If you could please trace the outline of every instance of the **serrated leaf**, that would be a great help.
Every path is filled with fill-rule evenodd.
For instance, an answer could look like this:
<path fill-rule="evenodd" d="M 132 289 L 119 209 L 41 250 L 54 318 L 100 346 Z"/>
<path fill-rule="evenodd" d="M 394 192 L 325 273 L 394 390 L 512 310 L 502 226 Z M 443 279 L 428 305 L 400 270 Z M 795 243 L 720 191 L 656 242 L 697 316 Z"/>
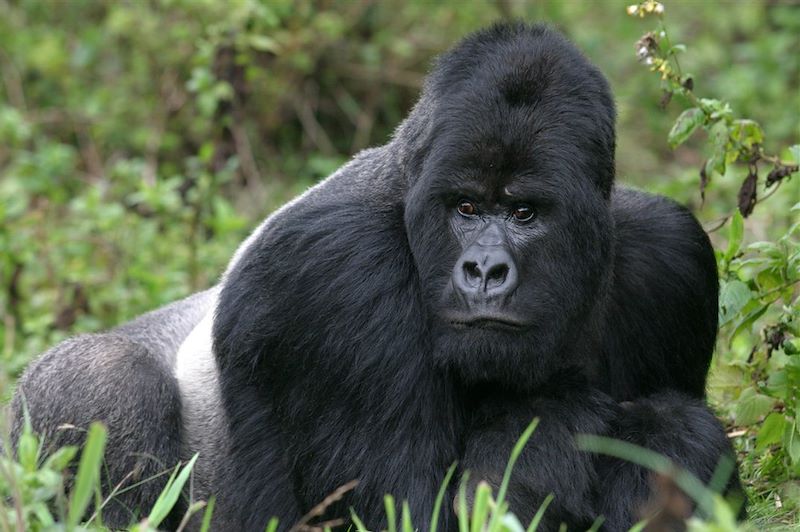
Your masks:
<path fill-rule="evenodd" d="M 789 384 L 788 374 L 784 369 L 773 372 L 769 375 L 765 389 L 771 396 L 783 399 L 785 400 L 790 396 L 792 389 Z"/>
<path fill-rule="evenodd" d="M 758 433 L 756 439 L 756 451 L 762 451 L 771 445 L 781 442 L 787 421 L 783 414 L 776 412 L 772 412 L 767 416 Z"/>
<path fill-rule="evenodd" d="M 728 158 L 728 153 L 730 133 L 727 123 L 723 120 L 718 120 L 709 128 L 709 139 L 713 147 L 713 152 L 706 164 L 706 171 L 710 177 L 712 172 L 716 172 L 720 175 L 724 175 L 726 170 L 726 162 Z"/>
<path fill-rule="evenodd" d="M 764 135 L 762 128 L 757 122 L 747 119 L 738 119 L 740 120 L 735 120 L 731 129 L 731 137 L 747 148 L 752 148 L 754 144 L 759 144 L 763 143 Z"/>
<path fill-rule="evenodd" d="M 737 280 L 723 283 L 720 290 L 719 301 L 719 325 L 721 326 L 731 321 L 748 302 L 753 298 L 750 290 L 746 284 Z"/>
<path fill-rule="evenodd" d="M 672 148 L 674 148 L 686 141 L 691 134 L 700 126 L 702 125 L 705 119 L 705 115 L 701 109 L 694 107 L 684 111 L 677 119 L 668 136 L 668 142 Z"/>
<path fill-rule="evenodd" d="M 771 411 L 776 401 L 775 399 L 762 394 L 758 392 L 753 388 L 747 388 L 741 394 L 739 398 L 735 413 L 736 424 L 745 426 L 754 424 Z"/>
<path fill-rule="evenodd" d="M 756 277 L 756 281 L 759 292 L 763 294 L 784 285 L 784 280 L 781 275 L 780 271 L 772 269 L 765 269 L 757 273 Z"/>

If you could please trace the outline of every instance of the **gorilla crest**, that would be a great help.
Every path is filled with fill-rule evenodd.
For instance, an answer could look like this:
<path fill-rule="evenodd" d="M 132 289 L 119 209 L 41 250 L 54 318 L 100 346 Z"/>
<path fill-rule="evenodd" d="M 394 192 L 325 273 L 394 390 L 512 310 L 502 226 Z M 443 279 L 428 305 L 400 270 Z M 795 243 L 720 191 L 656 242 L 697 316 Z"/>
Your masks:
<path fill-rule="evenodd" d="M 81 427 L 98 418 L 110 427 L 105 486 L 145 479 L 199 452 L 191 497 L 218 496 L 215 530 L 260 530 L 274 514 L 286 528 L 337 488 L 356 478 L 359 486 L 327 509 L 324 519 L 347 516 L 351 506 L 373 530 L 384 526 L 383 494 L 409 501 L 415 523 L 427 523 L 447 467 L 457 461 L 459 474 L 497 486 L 514 442 L 534 416 L 542 421 L 517 463 L 509 490 L 510 510 L 529 520 L 549 493 L 556 495 L 542 522 L 545 530 L 586 527 L 603 514 L 607 531 L 627 530 L 651 498 L 649 473 L 638 466 L 577 450 L 573 436 L 583 433 L 606 435 L 649 447 L 709 481 L 721 457 L 733 455 L 725 433 L 704 402 L 704 385 L 717 328 L 717 275 L 713 252 L 705 233 L 687 210 L 664 198 L 614 186 L 615 110 L 607 81 L 570 42 L 549 28 L 518 23 L 496 26 L 473 35 L 439 58 L 415 107 L 387 145 L 361 152 L 338 171 L 269 217 L 239 248 L 217 287 L 152 312 L 109 332 L 73 338 L 43 354 L 21 378 L 15 401 L 17 433 L 24 401 L 36 430 L 46 433 L 53 444 L 80 443 L 82 431 L 58 429 L 65 422 Z M 106 524 L 123 526 L 152 504 L 164 483 L 155 479 L 119 495 L 104 510 Z M 443 530 L 458 530 L 453 512 L 441 512 Z M 735 475 L 727 489 L 740 490 Z"/>

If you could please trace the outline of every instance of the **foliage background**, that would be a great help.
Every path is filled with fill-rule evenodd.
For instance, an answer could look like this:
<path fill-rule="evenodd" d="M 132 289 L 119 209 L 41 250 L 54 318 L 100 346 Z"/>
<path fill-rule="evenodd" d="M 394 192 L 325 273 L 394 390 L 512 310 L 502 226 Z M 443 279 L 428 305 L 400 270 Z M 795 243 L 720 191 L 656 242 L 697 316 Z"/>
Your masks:
<path fill-rule="evenodd" d="M 625 2 L 500 1 L 496 2 L 315 1 L 112 0 L 0 0 L 0 402 L 10 396 L 13 381 L 30 359 L 67 335 L 105 328 L 214 283 L 238 243 L 262 217 L 339 166 L 359 149 L 384 143 L 415 100 L 431 58 L 470 31 L 507 17 L 550 22 L 568 34 L 609 77 L 618 104 L 618 181 L 671 196 L 688 205 L 710 230 L 735 210 L 740 179 L 715 177 L 701 203 L 698 171 L 707 155 L 701 136 L 672 151 L 664 139 L 682 107 L 673 103 L 662 110 L 657 79 L 636 61 L 634 43 L 651 26 L 625 14 Z M 696 75 L 695 92 L 729 101 L 738 114 L 758 120 L 768 133 L 767 148 L 776 152 L 800 139 L 800 7 L 792 1 L 756 0 L 747 2 L 672 1 L 666 5 L 671 38 L 690 46 L 680 65 Z M 781 446 L 754 445 L 760 424 L 771 411 L 794 421 L 795 406 L 775 401 L 741 412 L 775 364 L 752 359 L 769 313 L 735 335 L 723 329 L 711 380 L 710 399 L 735 436 L 758 522 L 797 524 L 799 469 Z M 800 179 L 794 178 L 746 220 L 744 242 L 778 240 L 799 217 L 789 207 L 800 199 Z M 710 233 L 719 248 L 727 247 L 727 229 Z"/>

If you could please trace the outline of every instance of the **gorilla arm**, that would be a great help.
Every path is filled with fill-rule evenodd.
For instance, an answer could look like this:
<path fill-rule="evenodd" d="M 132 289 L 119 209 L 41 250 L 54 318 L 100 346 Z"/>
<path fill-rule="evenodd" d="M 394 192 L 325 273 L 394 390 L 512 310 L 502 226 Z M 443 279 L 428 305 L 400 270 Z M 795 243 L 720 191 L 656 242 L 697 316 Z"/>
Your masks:
<path fill-rule="evenodd" d="M 139 508 L 150 508 L 165 485 L 167 475 L 156 476 L 175 466 L 181 458 L 181 404 L 178 387 L 173 374 L 176 353 L 182 341 L 213 305 L 216 289 L 210 289 L 146 314 L 126 324 L 105 333 L 82 335 L 65 341 L 45 353 L 29 366 L 19 381 L 12 405 L 13 420 L 12 441 L 16 441 L 22 429 L 25 408 L 29 414 L 34 431 L 43 435 L 48 450 L 67 445 L 81 445 L 89 424 L 96 419 L 106 424 L 108 433 L 103 480 L 103 494 L 138 483 L 138 488 L 118 493 L 103 509 L 104 524 L 117 528 L 127 527 L 135 516 L 132 512 Z"/>
<path fill-rule="evenodd" d="M 498 400 L 483 399 L 473 413 L 469 426 L 462 467 L 470 471 L 469 495 L 473 494 L 475 483 L 486 480 L 496 493 L 515 441 L 535 417 L 539 417 L 539 424 L 525 446 L 513 469 L 507 495 L 511 511 L 526 525 L 532 518 L 548 494 L 555 495 L 541 522 L 542 530 L 556 530 L 561 522 L 569 524 L 571 529 L 588 529 L 599 513 L 595 503 L 595 491 L 597 486 L 596 457 L 576 449 L 574 437 L 580 433 L 606 435 L 619 408 L 616 403 L 600 391 L 591 389 L 586 382 L 566 372 L 553 376 L 550 385 L 538 391 L 536 396 L 522 397 L 513 402 L 504 396 Z"/>

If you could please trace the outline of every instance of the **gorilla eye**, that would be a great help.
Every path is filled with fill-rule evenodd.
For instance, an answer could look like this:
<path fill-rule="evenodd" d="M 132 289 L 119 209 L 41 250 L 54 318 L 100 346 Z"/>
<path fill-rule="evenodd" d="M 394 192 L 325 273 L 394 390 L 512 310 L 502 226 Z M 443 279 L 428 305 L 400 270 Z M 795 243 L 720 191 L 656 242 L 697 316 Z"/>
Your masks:
<path fill-rule="evenodd" d="M 518 221 L 521 222 L 526 222 L 531 220 L 535 215 L 534 209 L 525 205 L 516 207 L 512 212 L 512 216 Z"/>
<path fill-rule="evenodd" d="M 468 200 L 461 200 L 457 207 L 458 212 L 462 215 L 467 217 L 471 217 L 477 215 L 477 208 L 474 203 Z"/>

